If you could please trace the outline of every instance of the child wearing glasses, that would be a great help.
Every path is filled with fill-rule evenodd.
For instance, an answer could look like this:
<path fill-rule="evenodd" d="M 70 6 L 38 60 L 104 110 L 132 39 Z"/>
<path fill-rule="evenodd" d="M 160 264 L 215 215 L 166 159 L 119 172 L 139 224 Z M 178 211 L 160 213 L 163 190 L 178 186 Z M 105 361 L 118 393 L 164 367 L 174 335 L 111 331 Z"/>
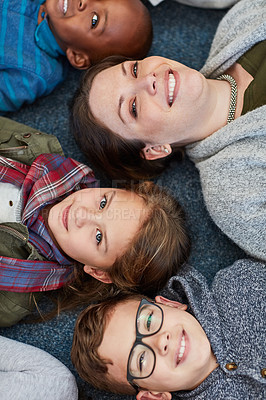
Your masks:
<path fill-rule="evenodd" d="M 30 312 L 40 292 L 51 291 L 64 287 L 59 305 L 59 310 L 70 309 L 82 304 L 87 305 L 89 301 L 108 296 L 119 287 L 150 293 L 165 285 L 169 277 L 174 274 L 187 258 L 189 250 L 189 241 L 185 227 L 184 215 L 178 202 L 164 190 L 151 182 L 145 182 L 132 186 L 128 189 L 106 188 L 99 188 L 92 170 L 87 166 L 60 154 L 41 154 L 32 162 L 34 156 L 50 148 L 58 149 L 59 153 L 61 148 L 55 137 L 35 131 L 25 126 L 4 118 L 0 118 L 0 181 L 1 196 L 0 219 L 0 326 L 9 326 L 17 322 Z M 12 159 L 1 155 L 13 155 Z M 20 162 L 14 160 L 17 156 Z"/>
<path fill-rule="evenodd" d="M 205 399 L 250 399 L 263 400 L 266 396 L 265 303 L 266 265 L 250 260 L 239 260 L 229 267 L 218 272 L 210 290 L 205 279 L 199 272 L 188 266 L 175 276 L 170 279 L 166 293 L 170 300 L 157 295 L 155 302 L 139 296 L 125 295 L 90 306 L 81 313 L 76 323 L 72 351 L 72 361 L 82 378 L 100 389 L 122 394 L 135 394 L 138 400 Z"/>

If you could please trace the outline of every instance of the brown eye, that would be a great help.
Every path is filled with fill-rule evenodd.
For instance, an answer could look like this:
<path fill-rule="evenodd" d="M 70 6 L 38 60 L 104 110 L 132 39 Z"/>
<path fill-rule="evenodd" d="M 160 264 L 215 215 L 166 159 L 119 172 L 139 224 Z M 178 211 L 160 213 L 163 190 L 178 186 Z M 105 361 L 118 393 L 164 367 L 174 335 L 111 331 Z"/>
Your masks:
<path fill-rule="evenodd" d="M 133 64 L 132 73 L 133 71 L 133 75 L 136 79 L 137 78 L 138 68 L 138 62 L 136 62 Z"/>
<path fill-rule="evenodd" d="M 136 99 L 134 99 L 134 101 L 132 103 L 132 114 L 134 118 L 137 118 L 136 102 Z"/>
<path fill-rule="evenodd" d="M 96 13 L 94 13 L 92 17 L 91 26 L 92 30 L 93 29 L 98 25 L 98 17 Z"/>

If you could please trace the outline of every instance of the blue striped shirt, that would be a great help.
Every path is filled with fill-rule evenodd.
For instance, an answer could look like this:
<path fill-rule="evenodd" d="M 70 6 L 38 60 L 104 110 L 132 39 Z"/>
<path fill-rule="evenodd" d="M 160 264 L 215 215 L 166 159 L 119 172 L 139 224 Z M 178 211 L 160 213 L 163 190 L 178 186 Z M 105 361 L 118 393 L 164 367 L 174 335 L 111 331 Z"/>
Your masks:
<path fill-rule="evenodd" d="M 42 0 L 0 0 L 0 114 L 9 111 L 14 111 L 20 108 L 23 103 L 33 103 L 35 99 L 43 95 L 47 95 L 65 78 L 67 71 L 68 63 L 64 53 L 60 48 L 55 39 L 49 27 L 46 18 L 37 27 L 37 20 L 39 8 L 44 1 Z"/>

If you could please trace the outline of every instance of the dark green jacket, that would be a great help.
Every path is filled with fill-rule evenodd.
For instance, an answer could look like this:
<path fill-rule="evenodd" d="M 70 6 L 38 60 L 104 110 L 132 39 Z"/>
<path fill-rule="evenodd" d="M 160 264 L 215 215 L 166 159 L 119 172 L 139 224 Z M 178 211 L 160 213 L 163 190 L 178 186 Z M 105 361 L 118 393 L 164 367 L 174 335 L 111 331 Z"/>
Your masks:
<path fill-rule="evenodd" d="M 64 156 L 60 143 L 55 136 L 43 133 L 24 125 L 0 116 L 0 155 L 10 158 L 30 166 L 37 156 L 43 153 L 56 153 Z M 23 224 L 15 223 L 0 223 L 0 255 L 8 257 L 27 259 L 36 259 L 45 260 L 28 241 L 28 230 Z M 0 327 L 5 327 L 10 326 L 16 323 L 25 316 L 30 314 L 36 302 L 40 298 L 40 293 L 19 293 L 4 291 L 0 291 Z"/>

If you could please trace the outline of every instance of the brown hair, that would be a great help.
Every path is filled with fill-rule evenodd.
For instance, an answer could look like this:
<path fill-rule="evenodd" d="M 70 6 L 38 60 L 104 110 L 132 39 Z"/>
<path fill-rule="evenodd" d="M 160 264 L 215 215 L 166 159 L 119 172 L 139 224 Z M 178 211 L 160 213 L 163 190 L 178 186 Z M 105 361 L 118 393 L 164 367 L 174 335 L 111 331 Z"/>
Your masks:
<path fill-rule="evenodd" d="M 91 301 L 96 301 L 104 299 L 115 294 L 121 289 L 141 293 L 152 296 L 167 283 L 168 279 L 177 272 L 188 257 L 190 249 L 190 241 L 186 230 L 184 213 L 176 199 L 162 188 L 152 182 L 144 182 L 132 186 L 131 190 L 144 199 L 148 211 L 148 215 L 140 227 L 131 244 L 123 255 L 118 257 L 108 272 L 113 284 L 102 283 L 84 272 L 81 265 L 76 265 L 72 282 L 64 287 L 58 300 L 58 311 L 72 309 L 81 305 L 86 305 Z"/>
<path fill-rule="evenodd" d="M 183 156 L 183 148 L 172 146 L 173 151 L 170 156 L 156 160 L 146 160 L 141 154 L 145 146 L 143 141 L 135 139 L 129 140 L 120 136 L 99 122 L 92 114 L 89 103 L 89 97 L 92 84 L 94 79 L 101 71 L 128 60 L 127 58 L 120 56 L 111 56 L 86 71 L 81 81 L 80 85 L 73 98 L 70 107 L 70 128 L 80 148 L 96 168 L 104 171 L 104 173 L 115 179 L 147 179 L 155 176 L 161 173 L 169 164 L 173 157 L 178 157 L 180 160 Z"/>
<path fill-rule="evenodd" d="M 117 381 L 109 377 L 108 372 L 108 364 L 112 364 L 110 360 L 106 360 L 101 358 L 98 352 L 99 347 L 103 339 L 106 327 L 117 305 L 130 300 L 140 300 L 144 296 L 136 295 L 132 295 L 122 292 L 115 296 L 100 303 L 91 305 L 82 311 L 78 317 L 75 326 L 71 354 L 71 360 L 81 378 L 88 382 L 98 389 L 121 394 L 135 394 L 134 390 L 128 383 Z"/>

